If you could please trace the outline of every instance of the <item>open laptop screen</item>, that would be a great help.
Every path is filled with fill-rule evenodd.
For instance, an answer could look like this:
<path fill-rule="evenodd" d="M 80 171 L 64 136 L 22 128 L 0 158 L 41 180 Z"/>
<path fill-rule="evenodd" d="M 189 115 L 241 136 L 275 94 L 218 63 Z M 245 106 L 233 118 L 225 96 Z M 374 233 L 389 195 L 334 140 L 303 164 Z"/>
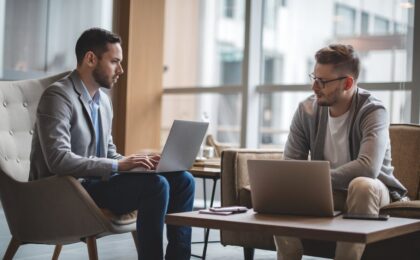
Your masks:
<path fill-rule="evenodd" d="M 154 172 L 158 173 L 163 172 L 172 172 L 188 170 L 192 165 L 197 155 L 208 127 L 209 122 L 201 122 L 178 120 L 174 120 L 162 152 L 160 161 L 155 170 L 149 170 L 142 168 L 135 168 L 129 171 L 119 171 L 119 173 L 129 172 L 132 173 L 149 173 Z"/>

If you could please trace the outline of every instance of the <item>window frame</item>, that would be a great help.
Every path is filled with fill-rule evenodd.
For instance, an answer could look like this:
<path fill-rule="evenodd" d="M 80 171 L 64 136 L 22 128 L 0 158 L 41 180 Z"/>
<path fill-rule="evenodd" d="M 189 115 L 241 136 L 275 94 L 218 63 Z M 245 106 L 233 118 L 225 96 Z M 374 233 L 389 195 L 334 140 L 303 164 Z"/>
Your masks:
<path fill-rule="evenodd" d="M 262 23 L 263 1 L 259 1 L 245 0 L 245 42 L 242 73 L 242 84 L 236 85 L 224 85 L 200 87 L 201 86 L 189 87 L 163 88 L 163 95 L 192 94 L 198 95 L 211 93 L 218 94 L 227 94 L 238 93 L 242 95 L 241 135 L 241 139 L 240 147 L 255 148 L 259 147 L 259 137 L 260 117 L 259 113 L 260 94 L 283 92 L 289 92 L 308 91 L 309 84 L 260 84 L 261 74 L 261 60 L 263 55 L 261 51 L 262 37 L 261 37 L 263 28 Z M 410 123 L 419 124 L 420 120 L 420 87 L 415 87 L 420 85 L 420 73 L 412 73 L 411 81 L 401 82 L 371 83 L 360 83 L 359 86 L 368 90 L 382 90 L 386 91 L 401 90 L 401 85 L 404 84 L 404 90 L 410 92 L 411 96 L 410 119 Z M 414 12 L 410 12 L 409 20 L 414 20 L 413 24 L 413 28 L 408 28 L 407 36 L 413 40 L 413 54 L 407 56 L 412 58 L 408 62 L 411 66 L 412 72 L 420 70 L 420 8 L 414 8 Z M 250 71 L 254 73 L 247 73 Z"/>

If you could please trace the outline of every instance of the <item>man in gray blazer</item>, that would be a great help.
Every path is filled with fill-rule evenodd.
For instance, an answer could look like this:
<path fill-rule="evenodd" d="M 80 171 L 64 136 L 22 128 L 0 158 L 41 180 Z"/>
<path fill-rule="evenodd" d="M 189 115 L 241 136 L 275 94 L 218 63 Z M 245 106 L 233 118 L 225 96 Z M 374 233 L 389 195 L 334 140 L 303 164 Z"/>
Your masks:
<path fill-rule="evenodd" d="M 39 179 L 54 175 L 69 175 L 80 179 L 84 187 L 99 207 L 107 209 L 118 215 L 138 210 L 137 225 L 139 248 L 139 259 L 163 259 L 163 233 L 164 217 L 166 213 L 192 211 L 194 196 L 194 179 L 189 172 L 181 172 L 162 174 L 114 174 L 118 171 L 126 171 L 136 167 L 154 169 L 160 159 L 159 155 L 132 155 L 125 157 L 117 153 L 111 134 L 113 112 L 110 98 L 101 88 L 111 89 L 123 72 L 121 64 L 123 57 L 120 37 L 108 31 L 93 27 L 82 34 L 76 44 L 77 68 L 68 76 L 51 85 L 43 94 L 40 100 L 32 143 L 30 174 L 30 179 Z M 189 259 L 191 246 L 191 227 L 167 226 L 168 244 L 166 252 L 166 259 Z"/>

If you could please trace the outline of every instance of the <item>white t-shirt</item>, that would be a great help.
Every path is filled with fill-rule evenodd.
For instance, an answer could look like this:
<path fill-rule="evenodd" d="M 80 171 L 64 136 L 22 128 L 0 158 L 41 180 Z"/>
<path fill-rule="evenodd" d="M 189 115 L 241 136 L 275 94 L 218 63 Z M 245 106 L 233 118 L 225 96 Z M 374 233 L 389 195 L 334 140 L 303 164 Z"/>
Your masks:
<path fill-rule="evenodd" d="M 331 117 L 329 113 L 328 118 L 328 122 L 325 140 L 324 153 L 324 158 L 330 162 L 331 169 L 334 169 L 350 161 L 349 140 L 348 141 L 349 129 L 348 124 L 349 110 L 346 113 L 338 117 Z"/>

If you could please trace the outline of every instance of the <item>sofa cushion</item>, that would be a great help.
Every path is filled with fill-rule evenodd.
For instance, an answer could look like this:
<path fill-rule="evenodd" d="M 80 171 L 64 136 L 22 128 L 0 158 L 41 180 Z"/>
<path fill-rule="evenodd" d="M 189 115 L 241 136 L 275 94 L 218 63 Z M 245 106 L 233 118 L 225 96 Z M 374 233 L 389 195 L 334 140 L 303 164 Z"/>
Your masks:
<path fill-rule="evenodd" d="M 416 200 L 412 201 L 400 201 L 391 203 L 381 208 L 380 212 L 382 213 L 380 214 L 388 214 L 394 217 L 418 218 L 420 218 L 420 200 Z"/>

